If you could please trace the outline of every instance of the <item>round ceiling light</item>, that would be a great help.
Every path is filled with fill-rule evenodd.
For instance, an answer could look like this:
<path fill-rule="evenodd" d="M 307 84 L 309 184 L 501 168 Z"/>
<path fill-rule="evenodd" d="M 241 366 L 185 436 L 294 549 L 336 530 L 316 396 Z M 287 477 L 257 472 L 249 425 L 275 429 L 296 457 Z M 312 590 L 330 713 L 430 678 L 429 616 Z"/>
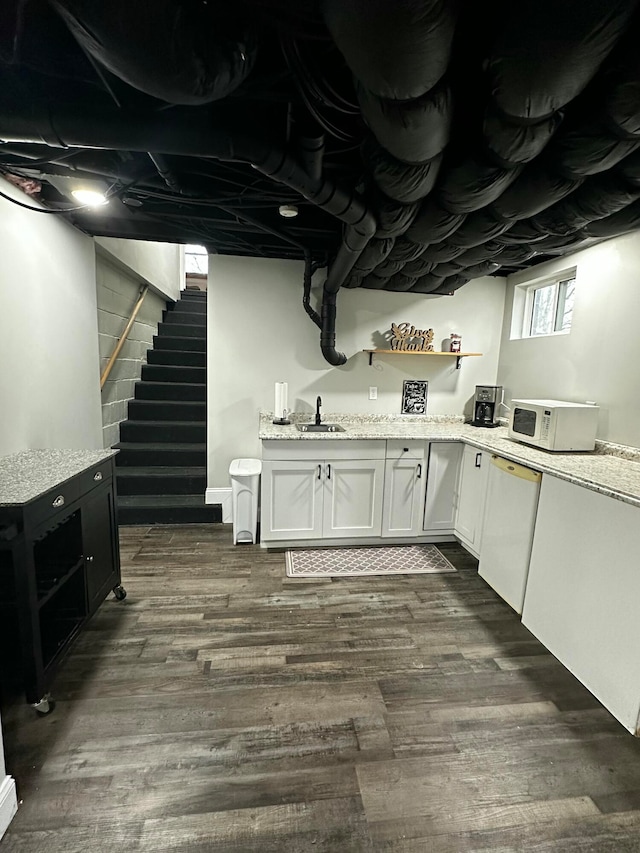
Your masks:
<path fill-rule="evenodd" d="M 82 204 L 91 207 L 96 207 L 104 205 L 108 203 L 107 197 L 103 193 L 87 189 L 78 189 L 72 191 L 71 195 Z"/>
<path fill-rule="evenodd" d="M 280 205 L 279 210 L 280 215 L 286 218 L 292 218 L 297 216 L 299 211 L 297 206 L 289 204 Z"/>

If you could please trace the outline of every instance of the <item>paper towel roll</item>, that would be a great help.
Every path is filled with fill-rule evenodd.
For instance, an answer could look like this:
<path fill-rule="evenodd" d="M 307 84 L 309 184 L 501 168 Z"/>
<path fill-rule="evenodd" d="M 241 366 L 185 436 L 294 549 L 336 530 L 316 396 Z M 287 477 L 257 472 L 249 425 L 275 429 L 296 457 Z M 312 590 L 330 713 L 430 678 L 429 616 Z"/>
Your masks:
<path fill-rule="evenodd" d="M 286 418 L 286 416 L 288 405 L 288 386 L 286 382 L 275 382 L 275 398 L 274 413 L 276 418 Z"/>

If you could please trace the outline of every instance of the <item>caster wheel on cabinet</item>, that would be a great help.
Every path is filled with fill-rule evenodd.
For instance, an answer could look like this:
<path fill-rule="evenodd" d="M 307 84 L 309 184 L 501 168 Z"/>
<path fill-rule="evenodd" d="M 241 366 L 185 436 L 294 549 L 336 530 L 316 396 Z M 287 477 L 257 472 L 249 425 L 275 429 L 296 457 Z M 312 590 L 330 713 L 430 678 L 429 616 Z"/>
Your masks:
<path fill-rule="evenodd" d="M 122 601 L 126 598 L 127 594 L 126 590 L 121 586 L 116 586 L 113 591 L 115 597 L 118 601 Z"/>
<path fill-rule="evenodd" d="M 32 706 L 38 716 L 46 716 L 53 712 L 55 708 L 55 701 L 48 695 L 37 702 L 32 704 Z"/>

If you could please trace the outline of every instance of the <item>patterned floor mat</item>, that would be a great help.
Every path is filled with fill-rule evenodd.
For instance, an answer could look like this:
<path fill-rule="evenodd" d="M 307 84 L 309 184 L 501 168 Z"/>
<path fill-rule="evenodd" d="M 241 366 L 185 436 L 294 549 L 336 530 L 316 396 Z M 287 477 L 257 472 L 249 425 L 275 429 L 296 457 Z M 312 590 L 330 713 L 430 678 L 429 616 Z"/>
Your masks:
<path fill-rule="evenodd" d="M 291 577 L 308 577 L 323 576 L 327 577 L 454 572 L 455 568 L 434 545 L 417 544 L 415 545 L 336 548 L 296 549 L 286 550 L 286 576 Z"/>

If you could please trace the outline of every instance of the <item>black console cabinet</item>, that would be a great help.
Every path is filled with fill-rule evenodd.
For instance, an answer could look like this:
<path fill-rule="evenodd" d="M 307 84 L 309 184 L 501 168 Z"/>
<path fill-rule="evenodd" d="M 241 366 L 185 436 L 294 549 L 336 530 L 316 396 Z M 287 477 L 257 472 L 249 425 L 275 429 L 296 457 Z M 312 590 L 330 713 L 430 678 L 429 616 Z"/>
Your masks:
<path fill-rule="evenodd" d="M 79 472 L 35 498 L 20 504 L 0 506 L 0 640 L 7 660 L 3 661 L 4 672 L 13 664 L 14 674 L 21 677 L 27 701 L 40 713 L 48 713 L 52 708 L 49 692 L 56 668 L 77 635 L 112 589 L 119 600 L 127 595 L 121 585 L 113 455 L 108 457 L 86 468 L 76 461 L 74 468 L 82 468 Z M 31 456 L 28 463 L 32 467 L 37 460 Z"/>

